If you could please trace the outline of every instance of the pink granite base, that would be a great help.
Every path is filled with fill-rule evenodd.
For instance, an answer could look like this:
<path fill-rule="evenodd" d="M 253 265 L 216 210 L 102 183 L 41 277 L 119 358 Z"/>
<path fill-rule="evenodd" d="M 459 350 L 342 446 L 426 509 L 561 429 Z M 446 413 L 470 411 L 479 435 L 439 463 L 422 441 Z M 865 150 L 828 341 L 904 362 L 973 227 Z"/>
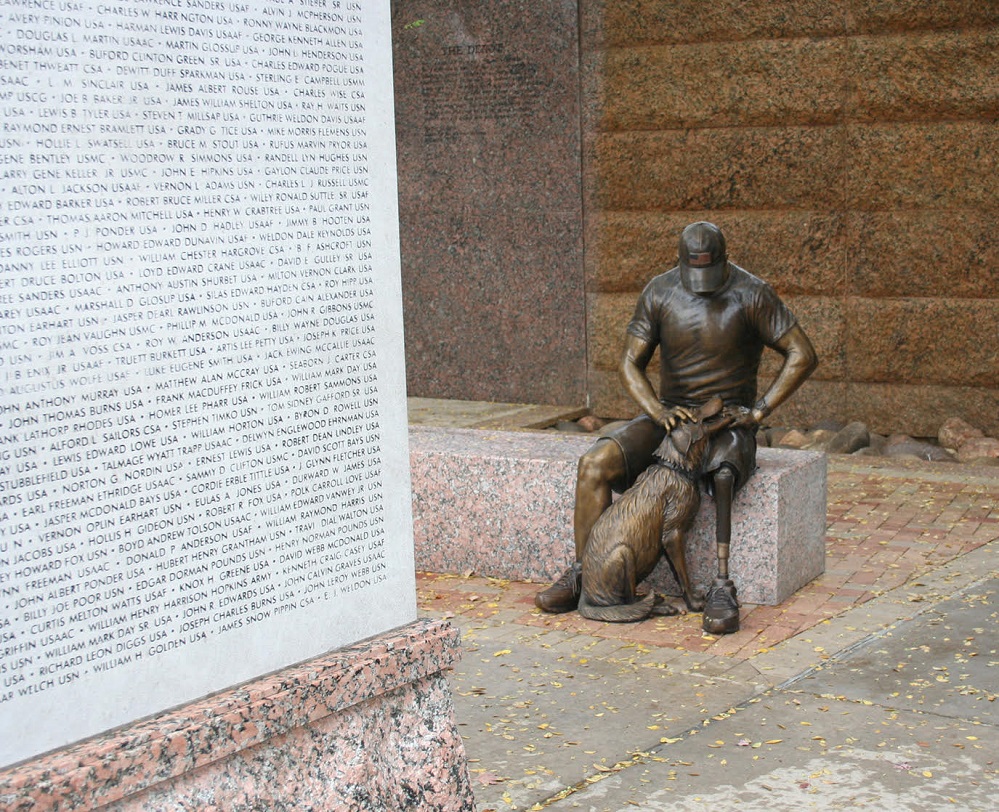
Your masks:
<path fill-rule="evenodd" d="M 558 576 L 575 557 L 571 529 L 577 459 L 593 444 L 593 437 L 568 434 L 484 431 L 410 427 L 414 525 L 417 569 L 435 572 L 468 572 L 509 579 L 545 582 Z M 730 571 L 743 603 L 776 605 L 825 571 L 826 462 L 823 453 L 759 449 L 757 473 L 737 495 L 734 506 Z M 706 495 L 687 543 L 688 568 L 695 582 L 703 587 L 715 576 L 714 502 Z M 675 583 L 664 561 L 648 581 L 654 588 L 676 593 Z"/>
<path fill-rule="evenodd" d="M 461 655 L 457 629 L 438 621 L 421 621 L 275 673 L 205 699 L 54 752 L 0 772 L 0 808 L 7 810 L 198 810 L 202 812 L 240 810 L 473 810 L 474 806 L 462 741 L 455 726 L 451 696 L 444 673 Z"/>

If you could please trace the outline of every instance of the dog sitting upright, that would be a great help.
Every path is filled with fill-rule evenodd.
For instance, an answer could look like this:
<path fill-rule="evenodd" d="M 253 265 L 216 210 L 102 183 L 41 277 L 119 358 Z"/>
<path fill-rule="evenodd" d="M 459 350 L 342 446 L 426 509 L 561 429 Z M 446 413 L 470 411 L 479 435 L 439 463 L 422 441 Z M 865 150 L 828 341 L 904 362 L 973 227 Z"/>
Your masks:
<path fill-rule="evenodd" d="M 583 554 L 581 595 L 578 606 L 579 613 L 589 619 L 612 622 L 632 622 L 642 620 L 653 614 L 675 614 L 682 610 L 669 604 L 657 610 L 660 599 L 652 592 L 639 598 L 636 587 L 649 576 L 665 552 L 683 591 L 687 609 L 696 610 L 703 608 L 703 599 L 693 593 L 685 564 L 684 539 L 696 516 L 701 502 L 700 491 L 701 465 L 712 434 L 730 424 L 731 418 L 722 416 L 723 402 L 716 396 L 697 411 L 695 420 L 678 424 L 665 438 L 655 453 L 656 460 L 619 499 L 602 514 L 593 527 Z"/>

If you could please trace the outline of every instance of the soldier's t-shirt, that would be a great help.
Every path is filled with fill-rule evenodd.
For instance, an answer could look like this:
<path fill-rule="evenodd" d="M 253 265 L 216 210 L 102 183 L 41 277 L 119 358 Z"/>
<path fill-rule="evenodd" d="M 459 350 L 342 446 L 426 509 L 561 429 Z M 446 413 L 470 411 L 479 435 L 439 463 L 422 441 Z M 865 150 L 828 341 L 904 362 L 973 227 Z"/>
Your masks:
<path fill-rule="evenodd" d="M 686 291 L 677 267 L 652 279 L 641 294 L 626 332 L 660 348 L 660 399 L 668 406 L 698 406 L 717 394 L 726 404 L 752 407 L 756 404 L 758 369 L 764 346 L 773 347 L 796 323 L 796 318 L 767 283 L 729 262 L 730 275 L 725 285 L 711 296 L 702 296 Z"/>

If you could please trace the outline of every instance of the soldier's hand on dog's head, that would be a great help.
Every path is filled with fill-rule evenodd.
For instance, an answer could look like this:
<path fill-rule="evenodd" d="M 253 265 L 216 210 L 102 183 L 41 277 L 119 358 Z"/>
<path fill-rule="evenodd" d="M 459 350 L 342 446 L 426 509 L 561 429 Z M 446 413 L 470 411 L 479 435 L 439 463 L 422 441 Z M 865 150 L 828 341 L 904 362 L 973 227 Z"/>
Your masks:
<path fill-rule="evenodd" d="M 670 433 L 676 426 L 683 422 L 688 422 L 696 420 L 696 416 L 693 412 L 686 408 L 681 406 L 670 408 L 663 406 L 658 414 L 652 417 Z"/>
<path fill-rule="evenodd" d="M 754 429 L 759 427 L 760 420 L 754 411 L 745 406 L 727 406 L 723 413 L 726 418 L 730 419 L 729 426 L 735 428 L 747 428 Z"/>

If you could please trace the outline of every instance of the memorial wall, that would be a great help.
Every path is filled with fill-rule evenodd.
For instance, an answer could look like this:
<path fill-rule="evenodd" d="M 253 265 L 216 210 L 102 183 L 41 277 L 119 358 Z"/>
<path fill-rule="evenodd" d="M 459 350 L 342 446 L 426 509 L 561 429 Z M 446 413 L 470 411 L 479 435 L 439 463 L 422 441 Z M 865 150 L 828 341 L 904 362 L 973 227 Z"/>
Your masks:
<path fill-rule="evenodd" d="M 388 4 L 329 0 L 0 0 L 0 728 L 0 764 L 8 764 L 415 619 L 397 221 Z"/>

